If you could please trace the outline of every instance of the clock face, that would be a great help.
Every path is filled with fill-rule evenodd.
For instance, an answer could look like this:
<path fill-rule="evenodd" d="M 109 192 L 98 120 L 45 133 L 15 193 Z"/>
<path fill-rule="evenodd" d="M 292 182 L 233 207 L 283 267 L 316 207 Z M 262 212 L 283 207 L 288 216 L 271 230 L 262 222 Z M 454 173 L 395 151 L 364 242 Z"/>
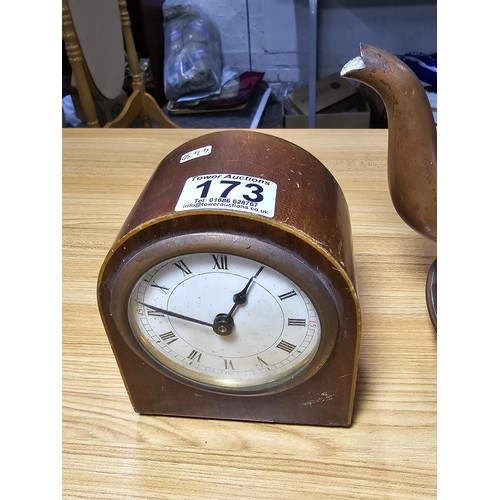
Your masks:
<path fill-rule="evenodd" d="M 137 340 L 167 370 L 187 381 L 219 392 L 255 393 L 276 390 L 307 371 L 319 349 L 322 332 L 320 317 L 311 299 L 299 285 L 283 274 L 270 267 L 255 260 L 226 253 L 199 252 L 183 254 L 163 260 L 141 275 L 133 287 L 128 299 L 128 321 Z"/>

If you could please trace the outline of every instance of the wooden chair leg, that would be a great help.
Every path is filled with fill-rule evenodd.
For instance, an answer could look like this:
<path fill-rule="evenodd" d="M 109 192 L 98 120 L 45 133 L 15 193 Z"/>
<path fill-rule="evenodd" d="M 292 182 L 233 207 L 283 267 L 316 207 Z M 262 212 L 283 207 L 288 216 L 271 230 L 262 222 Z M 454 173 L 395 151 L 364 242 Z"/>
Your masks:
<path fill-rule="evenodd" d="M 141 119 L 144 127 L 151 127 L 151 119 L 163 128 L 176 128 L 175 124 L 165 115 L 153 97 L 146 93 L 133 38 L 126 0 L 117 0 L 119 5 L 120 19 L 130 69 L 132 76 L 132 93 L 127 100 L 121 113 L 112 121 L 105 124 L 104 128 L 130 127 L 136 119 Z M 62 0 L 63 32 L 63 38 L 66 50 L 75 78 L 82 107 L 88 127 L 100 127 L 97 115 L 92 90 L 92 83 L 87 76 L 85 62 L 74 26 L 67 0 Z"/>
<path fill-rule="evenodd" d="M 143 122 L 143 126 L 151 126 L 150 118 L 160 126 L 167 128 L 176 128 L 176 126 L 163 112 L 153 97 L 148 94 L 145 90 L 145 84 L 142 77 L 132 32 L 130 19 L 127 8 L 126 0 L 118 0 L 123 34 L 130 69 L 132 76 L 132 87 L 133 91 L 119 116 L 111 122 L 105 125 L 106 128 L 129 126 L 136 118 L 140 118 Z"/>
<path fill-rule="evenodd" d="M 85 118 L 88 127 L 99 127 L 100 125 L 98 120 L 94 101 L 89 83 L 86 74 L 84 61 L 69 8 L 66 0 L 62 0 L 62 34 L 68 59 L 72 68 L 77 87 L 81 105 Z"/>

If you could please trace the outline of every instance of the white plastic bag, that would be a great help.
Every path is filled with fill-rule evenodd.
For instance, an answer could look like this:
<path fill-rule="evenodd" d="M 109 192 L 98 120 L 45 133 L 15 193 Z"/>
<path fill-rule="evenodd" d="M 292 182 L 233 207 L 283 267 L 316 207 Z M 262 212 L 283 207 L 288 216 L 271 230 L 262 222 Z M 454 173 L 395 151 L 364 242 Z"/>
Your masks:
<path fill-rule="evenodd" d="M 165 49 L 164 54 L 164 77 L 165 95 L 168 100 L 174 100 L 195 91 L 213 91 L 221 86 L 222 66 L 221 41 L 219 30 L 211 20 L 203 13 L 187 4 L 172 4 L 172 0 L 166 0 L 163 5 L 163 21 Z"/>

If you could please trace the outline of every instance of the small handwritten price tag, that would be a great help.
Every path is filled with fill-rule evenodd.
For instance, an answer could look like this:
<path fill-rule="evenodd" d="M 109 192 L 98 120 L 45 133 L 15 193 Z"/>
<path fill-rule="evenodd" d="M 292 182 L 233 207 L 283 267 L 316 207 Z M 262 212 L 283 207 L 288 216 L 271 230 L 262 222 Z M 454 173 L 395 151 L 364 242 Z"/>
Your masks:
<path fill-rule="evenodd" d="M 180 163 L 183 163 L 199 157 L 205 156 L 211 154 L 212 148 L 211 144 L 207 146 L 203 147 L 202 147 L 184 154 L 180 159 Z"/>

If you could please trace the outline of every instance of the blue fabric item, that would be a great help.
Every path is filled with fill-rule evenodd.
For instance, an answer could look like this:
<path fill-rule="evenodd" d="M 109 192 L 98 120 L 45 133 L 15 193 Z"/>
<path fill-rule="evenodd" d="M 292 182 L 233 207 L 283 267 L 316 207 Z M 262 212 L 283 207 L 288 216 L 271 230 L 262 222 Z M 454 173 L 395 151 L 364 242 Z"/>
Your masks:
<path fill-rule="evenodd" d="M 421 81 L 423 85 L 437 88 L 437 57 L 420 53 L 407 53 L 399 58 L 406 64 L 407 64 Z"/>

